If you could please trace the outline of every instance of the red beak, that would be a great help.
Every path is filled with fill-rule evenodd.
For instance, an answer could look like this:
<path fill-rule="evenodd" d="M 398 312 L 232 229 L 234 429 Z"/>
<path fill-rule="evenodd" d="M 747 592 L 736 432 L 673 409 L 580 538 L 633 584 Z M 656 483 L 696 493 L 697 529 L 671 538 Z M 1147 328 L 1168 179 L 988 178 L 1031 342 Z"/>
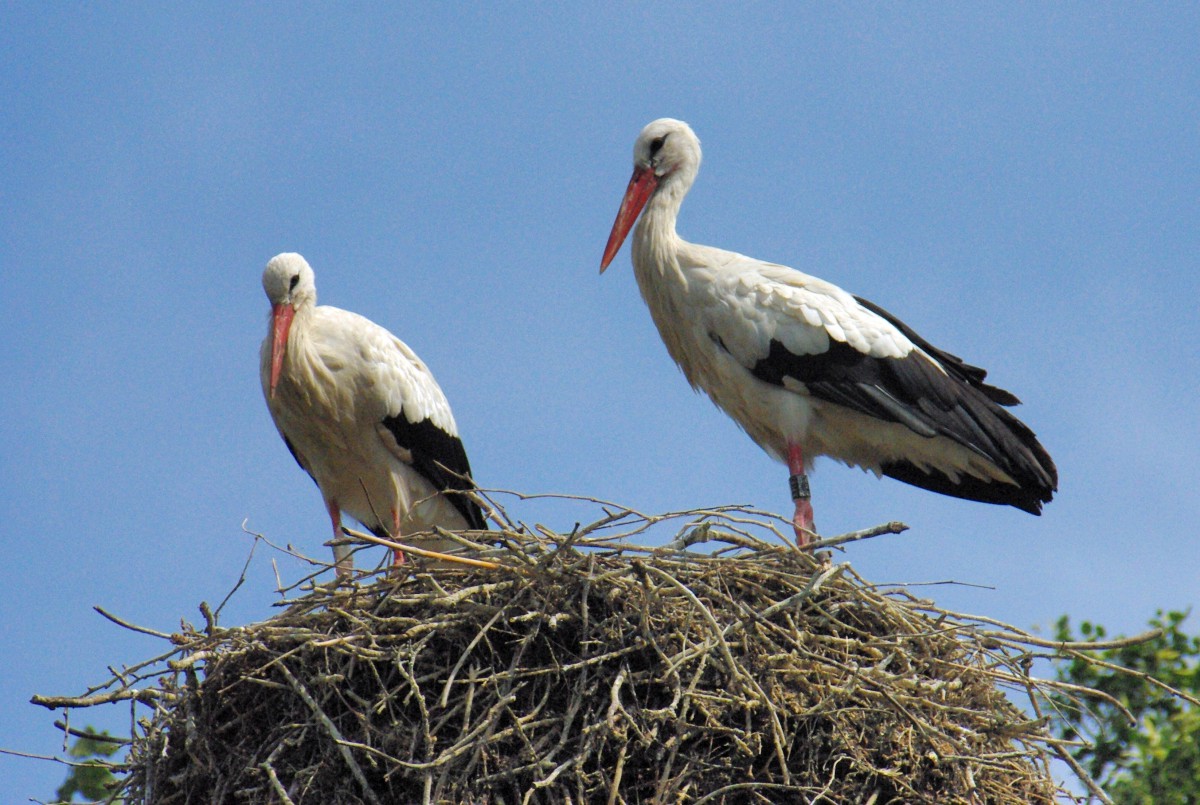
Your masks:
<path fill-rule="evenodd" d="M 621 247 L 637 218 L 657 186 L 658 178 L 650 167 L 637 167 L 634 171 L 624 196 L 606 246 L 599 271 L 603 273 Z"/>
<path fill-rule="evenodd" d="M 271 399 L 274 396 L 281 372 L 283 359 L 285 355 L 288 335 L 295 313 L 295 308 L 289 303 L 280 303 L 272 306 L 272 334 L 271 368 L 269 389 Z"/>

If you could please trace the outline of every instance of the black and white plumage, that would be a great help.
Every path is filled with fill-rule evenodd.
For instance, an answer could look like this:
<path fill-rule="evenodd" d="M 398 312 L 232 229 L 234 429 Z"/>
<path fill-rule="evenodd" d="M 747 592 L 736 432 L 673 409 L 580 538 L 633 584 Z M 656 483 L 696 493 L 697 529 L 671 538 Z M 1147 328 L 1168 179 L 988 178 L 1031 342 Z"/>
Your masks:
<path fill-rule="evenodd" d="M 440 527 L 454 531 L 487 528 L 481 509 L 469 495 L 454 493 L 474 488 L 469 463 L 448 402 L 428 368 L 409 347 L 385 329 L 358 314 L 328 306 L 317 306 L 314 273 L 302 256 L 287 252 L 271 259 L 262 276 L 263 287 L 272 306 L 270 330 L 260 349 L 260 369 L 263 392 L 275 423 L 290 452 L 320 487 L 336 538 L 341 537 L 341 513 L 349 514 L 378 536 L 391 540 Z M 443 552 L 455 546 L 447 540 L 425 539 L 413 544 Z M 342 574 L 353 565 L 347 549 L 335 547 L 335 559 Z"/>
<path fill-rule="evenodd" d="M 815 457 L 823 455 L 942 494 L 1015 507 L 1038 515 L 1057 487 L 1057 468 L 1032 431 L 1004 408 L 1019 403 L 1013 394 L 985 383 L 985 371 L 931 345 L 888 312 L 829 283 L 787 267 L 682 240 L 674 226 L 683 199 L 696 178 L 701 160 L 700 141 L 685 122 L 660 118 L 644 128 L 634 145 L 634 170 L 602 258 L 601 272 L 609 265 L 637 220 L 631 256 L 639 288 L 669 352 L 693 387 L 703 390 L 771 456 L 787 463 L 793 475 L 797 539 L 805 543 L 813 527 L 805 474 Z"/>

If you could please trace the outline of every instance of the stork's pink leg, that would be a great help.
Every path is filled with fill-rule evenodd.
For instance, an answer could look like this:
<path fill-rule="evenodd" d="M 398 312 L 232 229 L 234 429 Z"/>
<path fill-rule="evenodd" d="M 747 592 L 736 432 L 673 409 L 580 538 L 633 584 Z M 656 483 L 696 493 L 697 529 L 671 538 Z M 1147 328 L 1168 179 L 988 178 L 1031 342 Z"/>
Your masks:
<path fill-rule="evenodd" d="M 793 523 L 798 547 L 803 548 L 810 543 L 816 534 L 815 530 L 808 478 L 805 472 L 803 454 L 800 445 L 788 443 L 788 465 L 790 473 L 789 483 L 791 494 L 795 504 Z"/>
<path fill-rule="evenodd" d="M 345 538 L 341 528 L 340 509 L 335 501 L 327 501 L 327 509 L 331 519 L 334 537 L 333 551 L 335 563 L 335 572 L 339 579 L 349 578 L 353 569 L 353 559 L 349 545 L 337 544 Z"/>
<path fill-rule="evenodd" d="M 393 520 L 393 528 L 392 533 L 395 540 L 400 534 L 400 512 L 396 509 L 392 509 L 391 512 Z M 403 552 L 398 549 L 393 549 L 393 567 L 400 566 L 405 564 L 405 557 Z"/>

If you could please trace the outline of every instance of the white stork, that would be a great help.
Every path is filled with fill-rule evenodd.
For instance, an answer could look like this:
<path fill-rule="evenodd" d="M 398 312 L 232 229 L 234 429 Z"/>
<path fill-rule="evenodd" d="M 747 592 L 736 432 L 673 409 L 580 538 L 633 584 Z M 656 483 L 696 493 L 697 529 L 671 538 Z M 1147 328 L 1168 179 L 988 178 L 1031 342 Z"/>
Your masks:
<path fill-rule="evenodd" d="M 317 306 L 314 272 L 300 254 L 284 253 L 271 259 L 262 276 L 263 287 L 272 306 L 270 330 L 260 349 L 261 382 L 268 407 L 289 451 L 320 487 L 336 539 L 342 538 L 341 513 L 349 514 L 382 539 L 395 539 L 439 526 L 452 531 L 487 528 L 480 507 L 462 491 L 473 489 L 468 461 L 448 401 L 427 367 L 409 347 L 385 329 L 357 314 L 329 306 Z M 347 547 L 335 545 L 334 554 L 340 576 L 354 566 Z M 447 540 L 425 540 L 414 545 L 443 552 L 455 546 Z M 402 553 L 395 551 L 395 563 L 403 562 Z"/>
<path fill-rule="evenodd" d="M 881 307 L 797 270 L 684 240 L 676 234 L 676 216 L 702 162 L 699 139 L 685 122 L 661 118 L 645 126 L 634 144 L 634 170 L 603 254 L 601 272 L 608 267 L 641 213 L 633 239 L 632 261 L 639 288 L 668 351 L 694 388 L 702 389 L 769 454 L 789 466 L 797 541 L 803 546 L 815 532 L 806 471 L 820 454 L 945 495 L 1015 507 L 1037 515 L 1057 488 L 1057 469 L 1030 429 L 1002 407 L 1019 403 L 1013 394 L 983 382 L 987 372 L 933 346 Z"/>

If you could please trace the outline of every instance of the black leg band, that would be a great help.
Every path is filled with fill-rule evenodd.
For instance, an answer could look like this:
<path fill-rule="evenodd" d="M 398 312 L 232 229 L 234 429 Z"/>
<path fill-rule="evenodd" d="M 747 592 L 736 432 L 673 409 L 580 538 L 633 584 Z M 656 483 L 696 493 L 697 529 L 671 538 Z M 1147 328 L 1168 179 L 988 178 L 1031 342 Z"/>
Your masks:
<path fill-rule="evenodd" d="M 791 495 L 793 500 L 810 499 L 811 495 L 809 481 L 806 474 L 792 475 L 789 478 L 789 484 Z"/>

